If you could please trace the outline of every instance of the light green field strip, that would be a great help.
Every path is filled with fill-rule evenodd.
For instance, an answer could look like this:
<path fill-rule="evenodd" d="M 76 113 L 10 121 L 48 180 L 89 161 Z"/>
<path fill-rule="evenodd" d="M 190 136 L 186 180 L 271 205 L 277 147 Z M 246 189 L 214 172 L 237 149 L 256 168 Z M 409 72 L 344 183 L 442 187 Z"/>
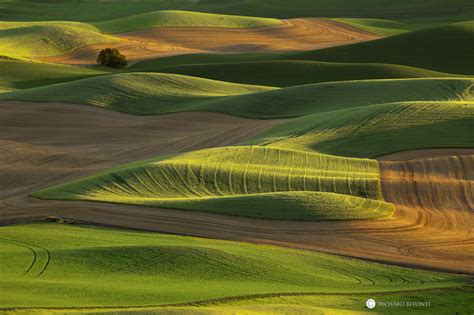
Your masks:
<path fill-rule="evenodd" d="M 61 54 L 79 47 L 92 44 L 119 42 L 118 38 L 107 35 L 101 34 L 98 29 L 91 25 L 85 23 L 69 22 L 0 22 L 0 55 L 3 55 L 16 58 L 29 58 L 37 56 L 52 56 Z"/>
<path fill-rule="evenodd" d="M 169 66 L 159 64 L 159 59 L 134 63 L 127 71 L 172 73 L 238 83 L 283 87 L 317 83 L 341 81 L 358 80 L 381 79 L 416 78 L 456 77 L 456 75 L 405 66 L 384 64 L 358 63 L 337 63 L 299 60 L 286 60 L 218 63 L 202 64 L 194 64 L 185 62 L 181 65 Z"/>
<path fill-rule="evenodd" d="M 142 306 L 182 303 L 257 294 L 297 293 L 354 294 L 368 292 L 398 292 L 436 288 L 453 288 L 467 285 L 469 280 L 465 277 L 410 269 L 373 263 L 313 252 L 234 242 L 100 228 L 70 226 L 57 224 L 33 224 L 27 225 L 0 227 L 0 237 L 2 252 L 0 259 L 0 288 L 2 295 L 0 306 L 4 308 L 27 307 L 67 307 Z M 33 252 L 41 249 L 50 255 L 35 261 Z M 39 263 L 44 270 L 41 274 L 25 271 Z"/>
<path fill-rule="evenodd" d="M 474 147 L 474 101 L 455 101 L 425 102 L 419 102 L 406 102 L 392 103 L 345 109 L 336 111 L 306 116 L 273 128 L 259 135 L 257 139 L 250 142 L 292 149 L 355 157 L 374 157 L 390 153 L 412 149 L 453 147 Z"/>
<path fill-rule="evenodd" d="M 270 118 L 295 117 L 356 107 L 383 103 L 409 101 L 455 101 L 472 100 L 474 91 L 472 87 L 474 83 L 473 78 L 459 79 L 410 79 L 388 80 L 371 80 L 332 82 L 297 86 L 271 91 L 212 100 L 207 105 L 208 110 L 217 111 L 239 116 L 258 118 Z"/>
<path fill-rule="evenodd" d="M 70 81 L 77 80 L 83 78 L 105 74 L 107 74 L 107 72 L 101 70 L 63 65 L 59 65 L 48 63 L 25 61 L 0 60 L 0 88 L 9 89 L 22 89 Z"/>
<path fill-rule="evenodd" d="M 40 26 L 49 27 L 68 28 L 72 27 L 92 32 L 118 33 L 157 27 L 200 27 L 245 28 L 255 28 L 282 24 L 282 21 L 278 19 L 231 15 L 204 13 L 188 11 L 169 10 L 148 12 L 136 15 L 132 15 L 117 19 L 107 20 L 102 22 L 90 23 L 66 21 L 38 21 L 30 22 L 0 21 L 0 30 L 14 29 Z"/>
<path fill-rule="evenodd" d="M 401 78 L 455 77 L 455 75 L 404 66 L 380 64 L 352 64 L 306 61 L 278 61 L 244 62 L 199 65 L 185 64 L 181 66 L 160 66 L 155 60 L 144 62 L 120 71 L 127 72 L 157 72 L 178 74 L 236 83 L 269 86 L 288 86 L 335 81 Z M 107 73 L 105 68 L 90 68 L 60 65 L 39 62 L 4 60 L 0 60 L 0 66 L 2 70 L 0 74 L 0 87 L 11 87 L 22 89 L 76 80 Z"/>
<path fill-rule="evenodd" d="M 23 22 L 25 21 L 20 22 L 0 21 L 0 30 L 4 31 L 5 30 L 11 30 L 15 29 L 33 27 L 48 26 L 53 27 L 64 28 L 73 27 L 81 29 L 85 31 L 99 32 L 98 28 L 90 24 L 86 23 L 67 21 L 45 21 L 27 22 Z"/>
<path fill-rule="evenodd" d="M 57 186 L 34 193 L 34 196 L 46 199 L 87 200 L 133 204 L 209 212 L 261 218 L 303 220 L 327 220 L 368 219 L 389 216 L 393 211 L 393 206 L 383 201 L 380 185 L 378 164 L 375 160 L 353 159 L 260 146 L 243 146 L 211 149 L 192 152 L 165 159 L 144 162 L 118 168 L 68 184 Z"/>
<path fill-rule="evenodd" d="M 103 32 L 110 33 L 120 33 L 150 28 L 161 27 L 205 27 L 228 28 L 254 28 L 270 26 L 282 24 L 282 21 L 277 19 L 242 16 L 203 13 L 187 11 L 157 11 L 145 13 L 137 15 L 128 16 L 123 18 L 96 23 L 93 24 Z"/>
<path fill-rule="evenodd" d="M 0 86 L 0 93 L 11 92 L 15 91 L 16 90 L 15 88 L 7 87 Z"/>
<path fill-rule="evenodd" d="M 147 314 L 174 315 L 233 315 L 237 314 L 254 315 L 278 315 L 313 314 L 338 315 L 342 314 L 351 315 L 362 315 L 367 314 L 368 310 L 365 305 L 368 298 L 372 298 L 379 302 L 395 303 L 405 302 L 405 305 L 417 305 L 403 307 L 405 314 L 423 315 L 459 313 L 457 314 L 469 314 L 472 308 L 471 297 L 474 292 L 472 286 L 458 289 L 442 289 L 413 292 L 381 293 L 336 295 L 309 295 L 244 297 L 210 302 L 196 303 L 189 305 L 171 307 L 135 308 L 113 308 L 73 309 L 21 310 L 7 311 L 6 314 L 22 315 L 65 314 L 124 315 L 143 315 Z M 380 305 L 369 312 L 373 314 L 387 314 L 400 315 L 400 307 L 384 306 Z M 426 306 L 427 301 L 431 304 Z"/>
<path fill-rule="evenodd" d="M 194 110 L 206 110 L 207 106 L 201 106 L 200 102 L 231 95 L 235 95 L 265 91 L 273 89 L 268 87 L 238 84 L 170 74 L 134 73 L 127 74 L 117 74 L 40 87 L 7 94 L 1 94 L 0 99 L 5 100 L 58 101 L 92 105 L 133 114 L 156 114 Z"/>
<path fill-rule="evenodd" d="M 0 95 L 1 100 L 66 102 L 92 105 L 133 114 L 160 114 L 187 111 L 210 111 L 252 118 L 272 118 L 295 117 L 360 106 L 392 102 L 413 101 L 459 101 L 468 100 L 472 97 L 471 90 L 474 80 L 470 78 L 462 79 L 453 78 L 439 79 L 373 80 L 312 84 L 278 89 L 260 86 L 245 85 L 172 74 L 126 73 L 86 79 L 24 90 Z"/>

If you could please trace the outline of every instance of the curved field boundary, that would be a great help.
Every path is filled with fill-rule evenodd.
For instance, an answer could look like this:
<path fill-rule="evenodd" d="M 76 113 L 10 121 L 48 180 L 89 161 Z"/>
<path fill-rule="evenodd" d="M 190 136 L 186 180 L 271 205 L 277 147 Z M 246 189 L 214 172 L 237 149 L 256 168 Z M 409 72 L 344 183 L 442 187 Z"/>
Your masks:
<path fill-rule="evenodd" d="M 433 158 L 446 157 L 466 155 L 474 155 L 474 148 L 438 148 L 434 149 L 427 149 L 411 150 L 393 153 L 377 157 L 377 160 L 382 161 L 404 161 L 418 159 Z"/>
<path fill-rule="evenodd" d="M 117 310 L 120 312 L 128 310 L 135 311 L 143 310 L 144 311 L 160 308 L 175 307 L 198 307 L 219 305 L 228 303 L 252 300 L 257 299 L 264 299 L 284 297 L 322 297 L 326 296 L 330 297 L 345 296 L 351 297 L 364 296 L 376 297 L 389 295 L 392 294 L 414 294 L 422 292 L 431 292 L 436 293 L 449 288 L 427 288 L 425 289 L 399 291 L 381 291 L 358 293 L 332 293 L 310 292 L 285 292 L 279 293 L 257 294 L 234 296 L 205 300 L 199 300 L 182 303 L 155 305 L 133 306 L 100 306 L 72 307 L 68 308 L 62 307 L 33 308 L 29 307 L 0 308 L 0 311 L 26 311 L 30 310 L 53 311 L 61 311 L 94 310 L 98 311 Z M 465 285 L 461 285 L 456 287 L 448 287 L 451 289 L 472 289 L 472 286 Z"/>
<path fill-rule="evenodd" d="M 174 210 L 169 210 L 137 206 L 87 202 L 41 201 L 31 198 L 14 201 L 2 209 L 7 224 L 12 222 L 25 222 L 49 215 L 56 215 L 80 221 L 102 225 L 161 232 L 267 244 L 303 249 L 320 251 L 393 264 L 468 274 L 474 275 L 474 271 L 470 263 L 473 258 L 472 226 L 457 224 L 451 232 L 447 229 L 439 229 L 439 223 L 447 221 L 473 222 L 473 215 L 465 212 L 457 212 L 451 218 L 444 213 L 431 209 L 409 209 L 405 207 L 398 207 L 394 215 L 389 219 L 364 221 L 322 222 L 299 222 L 241 218 L 221 215 Z"/>
<path fill-rule="evenodd" d="M 469 147 L 473 145 L 472 137 L 474 116 L 474 102 L 416 101 L 414 102 L 399 102 L 349 108 L 336 111 L 319 113 L 298 118 L 284 125 L 279 126 L 259 135 L 248 143 L 253 144 L 261 144 L 290 149 L 305 151 L 313 151 L 340 156 L 363 157 L 374 157 L 403 149 L 441 147 L 446 146 Z"/>
<path fill-rule="evenodd" d="M 283 120 L 268 120 L 264 121 L 245 119 L 219 114 L 197 112 L 145 117 L 139 117 L 86 106 L 69 104 L 10 102 L 1 102 L 0 107 L 0 162 L 1 179 L 0 184 L 0 204 L 10 198 L 14 198 L 68 178 L 78 178 L 83 174 L 90 173 L 123 163 L 169 154 L 216 146 L 223 146 L 241 142 L 270 127 L 285 121 Z"/>
<path fill-rule="evenodd" d="M 389 216 L 393 211 L 393 205 L 383 202 L 380 186 L 378 165 L 376 161 L 367 159 L 354 159 L 262 146 L 232 146 L 234 147 L 203 150 L 143 163 L 138 162 L 70 183 L 51 187 L 33 193 L 32 196 L 44 199 L 75 200 L 85 200 L 144 205 L 218 213 L 260 218 L 299 220 L 328 220 L 371 219 Z"/>
<path fill-rule="evenodd" d="M 281 24 L 281 20 L 272 18 L 262 18 L 258 17 L 229 15 L 175 10 L 162 10 L 158 11 L 153 11 L 145 13 L 132 15 L 116 19 L 93 23 L 93 25 L 99 28 L 102 32 L 111 33 L 118 33 L 158 27 L 206 27 L 231 28 L 255 28 Z"/>
<path fill-rule="evenodd" d="M 283 21 L 281 25 L 250 29 L 215 28 L 205 27 L 177 27 L 155 28 L 114 35 L 124 40 L 122 42 L 97 45 L 86 46 L 60 56 L 46 57 L 42 60 L 58 63 L 73 64 L 94 64 L 99 51 L 106 47 L 117 48 L 132 61 L 186 53 L 247 53 L 287 51 L 299 51 L 331 47 L 375 39 L 380 37 L 339 22 L 321 19 L 292 19 Z"/>

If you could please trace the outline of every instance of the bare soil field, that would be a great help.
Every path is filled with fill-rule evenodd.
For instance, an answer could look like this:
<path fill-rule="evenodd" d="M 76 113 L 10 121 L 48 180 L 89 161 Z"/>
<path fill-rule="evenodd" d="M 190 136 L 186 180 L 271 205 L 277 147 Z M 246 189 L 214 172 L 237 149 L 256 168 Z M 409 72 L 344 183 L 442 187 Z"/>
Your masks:
<path fill-rule="evenodd" d="M 342 45 L 375 39 L 379 36 L 354 28 L 339 22 L 313 18 L 311 19 L 299 19 L 285 20 L 282 25 L 261 28 L 247 29 L 219 28 L 191 27 L 173 27 L 153 28 L 116 35 L 124 40 L 116 43 L 86 46 L 60 56 L 41 58 L 51 62 L 70 64 L 93 64 L 100 50 L 106 47 L 117 48 L 131 61 L 187 53 L 253 53 L 310 50 Z"/>
<path fill-rule="evenodd" d="M 381 161 L 403 161 L 424 158 L 442 157 L 460 155 L 474 155 L 474 149 L 470 148 L 438 148 L 434 149 L 424 149 L 403 151 L 390 154 L 378 157 L 377 159 Z"/>
<path fill-rule="evenodd" d="M 253 219 L 193 212 L 91 202 L 46 201 L 28 197 L 30 192 L 58 183 L 74 179 L 123 163 L 160 155 L 220 145 L 228 145 L 242 141 L 267 128 L 283 121 L 259 121 L 207 113 L 184 113 L 151 117 L 137 117 L 82 105 L 8 102 L 0 104 L 0 224 L 40 220 L 51 214 L 83 222 L 137 229 L 275 245 L 321 251 L 394 264 L 469 274 L 473 275 L 474 243 L 473 227 L 474 223 L 473 194 L 474 155 L 450 157 L 446 151 L 441 158 L 426 158 L 404 161 L 381 161 L 383 191 L 386 199 L 399 205 L 392 218 L 366 221 L 298 222 Z"/>
<path fill-rule="evenodd" d="M 62 181 L 80 177 L 116 165 L 148 158 L 191 150 L 238 143 L 284 120 L 259 121 L 212 113 L 192 112 L 155 116 L 135 116 L 84 105 L 46 103 L 0 102 L 0 199 L 4 202 L 9 199 L 24 196 L 34 190 Z"/>
<path fill-rule="evenodd" d="M 417 159 L 406 161 L 402 161 L 382 162 L 383 186 L 384 198 L 398 205 L 415 208 L 430 209 L 449 212 L 456 218 L 458 212 L 466 212 L 471 213 L 474 209 L 474 155 L 466 155 L 462 156 L 456 156 L 433 158 Z M 461 224 L 467 224 L 471 222 L 458 222 Z"/>

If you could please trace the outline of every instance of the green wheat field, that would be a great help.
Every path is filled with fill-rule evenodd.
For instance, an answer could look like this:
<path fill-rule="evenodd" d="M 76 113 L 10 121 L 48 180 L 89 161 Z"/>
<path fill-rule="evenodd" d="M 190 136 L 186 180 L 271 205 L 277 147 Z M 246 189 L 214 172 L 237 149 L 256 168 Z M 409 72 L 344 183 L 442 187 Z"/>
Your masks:
<path fill-rule="evenodd" d="M 414 167 L 404 164 L 405 183 L 413 180 L 416 194 L 401 205 L 386 197 L 397 193 L 390 184 L 400 179 L 383 167 L 382 156 L 412 150 L 472 150 L 474 146 L 474 2 L 469 0 L 351 0 L 232 0 L 98 0 L 0 0 L 0 241 L 0 314 L 470 314 L 474 312 L 473 260 L 474 166 L 461 161 L 453 183 L 441 177 L 452 162 L 435 171 L 421 162 Z M 317 232 L 359 237 L 362 248 L 365 234 L 378 241 L 377 233 L 387 233 L 396 245 L 391 256 L 371 256 L 369 245 L 362 256 L 353 253 L 349 245 L 322 240 L 309 246 L 304 237 L 314 233 L 313 225 L 325 228 Z M 456 270 L 428 250 L 418 254 L 406 233 L 430 224 L 431 215 L 454 219 L 421 231 L 418 237 L 439 235 L 446 239 L 463 235 L 466 241 L 438 245 L 446 257 L 462 257 Z M 423 204 L 427 194 L 442 195 L 444 190 L 425 191 L 423 187 L 435 178 L 443 188 L 452 185 L 462 190 L 461 211 Z M 82 111 L 94 116 L 73 122 L 90 135 L 79 140 L 66 132 L 70 122 L 51 133 L 49 127 L 61 125 L 61 121 L 43 121 L 44 113 L 61 113 L 63 120 Z M 134 219 L 160 221 L 163 208 L 186 228 L 174 231 L 129 223 Z M 110 47 L 119 50 L 127 59 L 126 66 L 116 67 L 95 62 L 100 50 Z M 180 126 L 180 117 L 197 117 L 195 123 L 220 124 L 229 129 L 188 132 L 194 125 Z M 367 298 L 388 302 L 430 302 L 428 307 L 366 307 Z M 148 131 L 140 129 L 140 123 L 162 117 L 174 123 L 151 122 L 150 130 L 159 130 L 139 151 L 134 147 Z M 251 234 L 268 228 L 269 233 L 289 235 L 287 241 Z M 241 234 L 227 229 L 226 222 L 241 222 Z M 112 140 L 110 146 L 97 139 L 95 127 Z M 239 123 L 269 126 L 247 131 Z M 224 223 L 217 231 L 209 222 L 209 217 Z M 72 211 L 58 217 L 55 212 L 65 205 Z M 272 224 L 286 224 L 289 228 L 276 232 Z M 117 138 L 123 138 L 120 151 L 113 146 Z M 290 227 L 297 226 L 299 234 L 292 239 Z M 382 237 L 377 247 L 388 246 Z M 427 177 L 417 178 L 417 172 L 425 172 Z M 73 147 L 78 140 L 83 146 Z"/>

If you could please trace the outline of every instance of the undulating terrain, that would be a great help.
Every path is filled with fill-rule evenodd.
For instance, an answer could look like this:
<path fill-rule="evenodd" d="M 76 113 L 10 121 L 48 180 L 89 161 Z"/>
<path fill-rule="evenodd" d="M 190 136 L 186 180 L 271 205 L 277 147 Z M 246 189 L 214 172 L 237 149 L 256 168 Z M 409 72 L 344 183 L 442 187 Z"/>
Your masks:
<path fill-rule="evenodd" d="M 0 0 L 0 313 L 13 314 L 389 314 L 471 314 L 474 309 L 474 2 L 466 0 L 353 0 L 281 0 L 60 1 Z M 127 66 L 113 67 L 98 64 L 99 53 L 106 48 L 116 49 L 127 58 Z M 375 309 L 365 305 L 370 297 L 376 301 Z"/>

